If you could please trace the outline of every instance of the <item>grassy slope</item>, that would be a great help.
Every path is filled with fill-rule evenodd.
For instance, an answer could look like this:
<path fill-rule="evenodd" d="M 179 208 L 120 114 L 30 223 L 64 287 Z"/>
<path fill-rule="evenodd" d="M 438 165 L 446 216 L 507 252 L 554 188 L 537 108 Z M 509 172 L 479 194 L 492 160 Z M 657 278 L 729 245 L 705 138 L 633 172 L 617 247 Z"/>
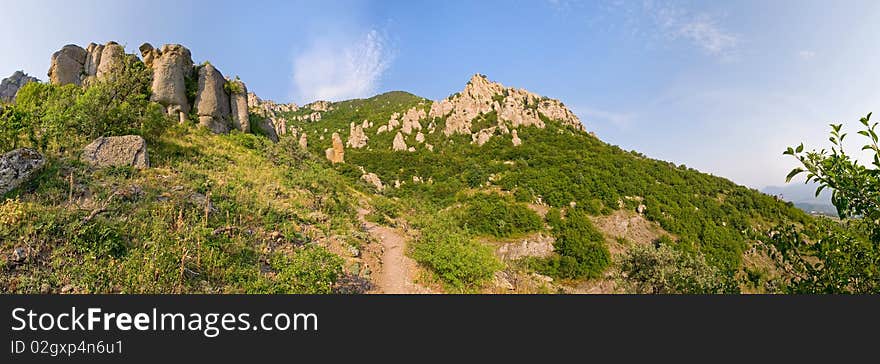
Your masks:
<path fill-rule="evenodd" d="M 79 292 L 329 292 L 342 271 L 343 259 L 330 251 L 345 251 L 344 245 L 360 246 L 367 238 L 354 228 L 354 198 L 344 179 L 287 144 L 272 145 L 263 138 L 243 134 L 215 135 L 193 128 L 169 132 L 158 145 L 148 146 L 153 168 L 145 170 L 117 169 L 93 170 L 68 157 L 53 160 L 38 178 L 12 193 L 0 211 L 4 223 L 0 229 L 0 254 L 10 258 L 14 248 L 24 248 L 29 254 L 24 265 L 5 259 L 9 273 L 0 276 L 0 287 L 7 292 L 57 292 L 63 289 Z M 212 205 L 206 219 L 204 196 L 209 196 Z M 107 210 L 85 223 L 86 217 L 102 208 Z"/>

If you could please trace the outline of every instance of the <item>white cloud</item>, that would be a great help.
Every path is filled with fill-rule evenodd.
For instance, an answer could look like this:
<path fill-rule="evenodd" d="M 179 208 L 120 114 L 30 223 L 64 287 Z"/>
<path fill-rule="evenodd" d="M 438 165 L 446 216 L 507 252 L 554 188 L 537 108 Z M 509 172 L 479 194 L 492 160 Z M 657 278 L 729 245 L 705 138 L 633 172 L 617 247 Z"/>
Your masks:
<path fill-rule="evenodd" d="M 313 39 L 309 47 L 295 56 L 293 63 L 293 93 L 297 100 L 305 103 L 317 100 L 328 100 L 332 101 L 370 96 L 376 91 L 383 75 L 390 65 L 394 57 L 394 53 L 383 34 L 376 30 L 372 30 L 354 39 Z"/>
<path fill-rule="evenodd" d="M 663 36 L 673 39 L 683 39 L 700 48 L 707 53 L 715 56 L 728 57 L 732 55 L 740 41 L 739 36 L 726 31 L 720 26 L 715 18 L 705 13 L 695 13 L 667 4 L 656 4 L 650 1 L 644 3 L 644 10 L 652 15 Z"/>

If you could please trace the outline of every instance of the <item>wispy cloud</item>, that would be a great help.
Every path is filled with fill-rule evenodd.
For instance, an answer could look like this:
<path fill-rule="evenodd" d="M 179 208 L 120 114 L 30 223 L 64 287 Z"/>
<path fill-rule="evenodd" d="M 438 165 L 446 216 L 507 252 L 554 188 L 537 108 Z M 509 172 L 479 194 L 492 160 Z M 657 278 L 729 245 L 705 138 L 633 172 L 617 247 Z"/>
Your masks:
<path fill-rule="evenodd" d="M 813 51 L 809 50 L 802 50 L 797 53 L 797 54 L 800 59 L 807 60 L 812 59 L 817 54 Z"/>
<path fill-rule="evenodd" d="M 632 113 L 625 113 L 603 110 L 587 106 L 579 105 L 575 106 L 571 106 L 572 111 L 576 113 L 582 120 L 585 125 L 590 129 L 594 129 L 599 124 L 609 125 L 615 128 L 622 129 L 624 130 L 629 128 L 635 120 L 636 115 Z"/>
<path fill-rule="evenodd" d="M 727 31 L 720 26 L 716 18 L 706 13 L 694 12 L 663 2 L 646 1 L 643 5 L 643 10 L 651 16 L 658 27 L 661 35 L 674 40 L 684 40 L 712 55 L 726 58 L 732 56 L 740 42 L 740 36 Z"/>
<path fill-rule="evenodd" d="M 376 30 L 372 30 L 358 36 L 339 39 L 327 39 L 319 38 L 313 39 L 309 47 L 295 56 L 293 63 L 293 88 L 294 98 L 302 102 L 310 102 L 316 100 L 339 100 L 369 96 L 376 91 L 383 75 L 394 59 L 394 50 L 390 47 L 384 34 Z"/>

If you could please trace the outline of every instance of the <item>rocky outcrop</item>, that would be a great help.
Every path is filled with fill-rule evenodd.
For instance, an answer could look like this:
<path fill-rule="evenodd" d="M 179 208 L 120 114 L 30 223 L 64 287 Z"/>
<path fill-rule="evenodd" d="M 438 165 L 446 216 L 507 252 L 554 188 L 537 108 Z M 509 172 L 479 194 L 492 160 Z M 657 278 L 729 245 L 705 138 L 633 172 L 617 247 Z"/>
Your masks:
<path fill-rule="evenodd" d="M 249 111 L 248 102 L 248 94 L 246 86 L 241 80 L 236 79 L 234 80 L 228 80 L 227 83 L 230 95 L 230 102 L 233 128 L 246 133 L 250 131 Z"/>
<path fill-rule="evenodd" d="M 383 191 L 385 187 L 380 178 L 374 173 L 364 173 L 366 174 L 362 174 L 361 179 L 366 182 L 372 185 L 379 191 Z"/>
<path fill-rule="evenodd" d="M 129 166 L 137 168 L 145 168 L 149 167 L 149 160 L 146 147 L 146 142 L 142 137 L 134 135 L 126 136 L 102 137 L 95 140 L 84 148 L 81 158 L 84 162 L 97 167 L 116 167 Z"/>
<path fill-rule="evenodd" d="M 90 74 L 92 76 L 97 76 L 98 69 L 103 51 L 105 45 L 99 45 L 94 43 L 90 43 L 86 48 L 87 55 L 84 67 L 84 72 L 88 80 Z"/>
<path fill-rule="evenodd" d="M 481 146 L 488 142 L 495 133 L 497 127 L 490 127 L 492 128 L 483 129 L 477 132 L 472 135 L 472 142 L 480 146 Z"/>
<path fill-rule="evenodd" d="M 178 119 L 182 122 L 186 120 L 185 116 L 190 112 L 191 107 L 187 97 L 186 82 L 193 77 L 193 63 L 190 51 L 184 46 L 177 44 L 166 44 L 159 51 L 147 42 L 139 47 L 145 65 L 153 70 L 152 91 L 151 100 L 159 103 L 166 107 L 166 111 L 171 115 L 178 115 Z"/>
<path fill-rule="evenodd" d="M 254 131 L 265 136 L 274 142 L 278 142 L 279 138 L 274 123 L 271 118 L 261 117 L 262 118 L 257 118 L 251 126 L 253 131 Z"/>
<path fill-rule="evenodd" d="M 104 78 L 121 65 L 123 60 L 126 55 L 123 46 L 111 41 L 103 45 L 91 43 L 84 49 L 75 45 L 66 45 L 52 56 L 50 68 L 48 73 L 50 83 L 58 85 L 72 84 L 81 85 L 87 85 L 96 79 Z"/>
<path fill-rule="evenodd" d="M 0 196 L 18 187 L 23 183 L 31 179 L 45 164 L 45 158 L 38 152 L 32 149 L 27 148 L 23 148 L 8 152 L 0 156 Z"/>
<path fill-rule="evenodd" d="M 299 138 L 298 143 L 299 147 L 303 150 L 307 150 L 308 148 L 307 134 L 306 133 L 302 133 Z"/>
<path fill-rule="evenodd" d="M 16 71 L 11 76 L 0 81 L 0 102 L 8 103 L 13 102 L 19 89 L 28 83 L 33 82 L 40 82 L 37 78 L 28 75 L 22 71 Z"/>
<path fill-rule="evenodd" d="M 304 106 L 304 108 L 310 109 L 314 111 L 321 112 L 326 112 L 332 110 L 332 103 L 328 101 L 316 101 L 311 103 Z"/>
<path fill-rule="evenodd" d="M 547 257 L 553 254 L 553 244 L 555 239 L 551 237 L 540 234 L 524 239 L 518 242 L 504 244 L 497 249 L 496 253 L 498 257 L 505 261 L 512 261 L 527 257 L 539 257 L 537 258 Z"/>
<path fill-rule="evenodd" d="M 513 146 L 518 146 L 522 144 L 522 140 L 518 137 L 518 133 L 516 129 L 515 129 L 511 131 L 512 142 Z"/>
<path fill-rule="evenodd" d="M 362 148 L 366 146 L 369 138 L 365 134 L 363 125 L 358 125 L 352 122 L 350 125 L 350 133 L 346 145 L 353 148 L 357 149 Z"/>
<path fill-rule="evenodd" d="M 477 74 L 473 76 L 463 91 L 440 101 L 434 102 L 428 114 L 430 118 L 446 118 L 446 125 L 443 131 L 446 136 L 458 133 L 463 134 L 472 134 L 473 121 L 478 118 L 494 115 L 499 127 L 503 127 L 502 132 L 508 128 L 517 128 L 523 126 L 545 127 L 540 115 L 556 120 L 582 131 L 583 126 L 578 118 L 559 101 L 539 96 L 523 89 L 508 88 L 498 83 L 489 81 L 485 76 Z M 472 135 L 475 142 L 482 139 L 478 136 Z"/>
<path fill-rule="evenodd" d="M 393 151 L 402 151 L 407 150 L 407 146 L 404 139 L 403 135 L 399 132 L 398 132 L 393 140 L 392 147 Z"/>
<path fill-rule="evenodd" d="M 282 113 L 298 111 L 299 107 L 295 103 L 281 104 L 276 103 L 270 100 L 263 100 L 250 91 L 247 95 L 247 101 L 250 108 L 258 115 L 269 117 L 277 117 Z"/>
<path fill-rule="evenodd" d="M 72 84 L 81 85 L 87 54 L 86 50 L 76 45 L 68 44 L 63 47 L 52 55 L 51 60 L 50 68 L 47 74 L 51 84 L 60 85 Z"/>
<path fill-rule="evenodd" d="M 332 163 L 344 163 L 344 149 L 343 144 L 341 138 L 339 134 L 334 132 L 332 135 L 332 147 L 325 150 L 325 155 L 328 160 Z"/>
<path fill-rule="evenodd" d="M 100 56 L 96 65 L 89 62 L 88 61 L 92 59 L 91 53 L 86 63 L 90 68 L 94 65 L 95 71 L 94 73 L 90 73 L 90 69 L 86 69 L 86 77 L 94 76 L 98 79 L 102 79 L 109 75 L 121 65 L 125 56 L 124 47 L 115 42 L 108 42 L 107 44 L 101 47 Z"/>
<path fill-rule="evenodd" d="M 230 130 L 231 120 L 230 101 L 225 89 L 226 80 L 220 72 L 212 64 L 207 64 L 199 69 L 198 76 L 198 90 L 195 101 L 194 106 L 199 119 L 199 124 L 215 133 L 225 133 Z"/>
<path fill-rule="evenodd" d="M 401 131 L 405 134 L 409 135 L 415 130 L 420 130 L 423 128 L 418 120 L 423 119 L 427 116 L 424 109 L 413 107 L 404 113 L 401 118 Z"/>

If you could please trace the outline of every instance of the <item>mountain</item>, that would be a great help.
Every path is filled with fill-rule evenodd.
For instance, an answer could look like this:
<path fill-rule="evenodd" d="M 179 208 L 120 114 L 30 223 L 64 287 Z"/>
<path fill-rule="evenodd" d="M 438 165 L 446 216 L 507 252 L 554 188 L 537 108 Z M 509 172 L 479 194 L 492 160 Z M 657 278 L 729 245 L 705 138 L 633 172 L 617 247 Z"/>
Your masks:
<path fill-rule="evenodd" d="M 837 216 L 837 210 L 831 202 L 831 193 L 827 190 L 823 190 L 819 196 L 814 195 L 818 186 L 813 183 L 808 184 L 800 183 L 791 183 L 783 186 L 767 186 L 761 191 L 767 194 L 777 196 L 781 199 L 792 202 L 798 207 L 809 213 L 830 216 Z"/>
<path fill-rule="evenodd" d="M 9 274 L 0 277 L 3 292 L 51 292 L 390 293 L 453 292 L 514 293 L 559 292 L 644 292 L 629 263 L 645 265 L 675 279 L 673 292 L 765 292 L 779 273 L 772 260 L 754 247 L 777 225 L 808 226 L 818 221 L 786 202 L 735 183 L 603 142 L 560 101 L 494 82 L 482 74 L 473 75 L 462 90 L 438 101 L 399 91 L 342 102 L 316 101 L 302 106 L 262 100 L 239 80 L 225 77 L 209 61 L 197 65 L 183 45 L 141 46 L 139 58 L 112 41 L 104 45 L 66 46 L 53 55 L 48 84 L 32 83 L 21 89 L 16 104 L 8 106 L 27 129 L 3 131 L 4 150 L 38 140 L 33 146 L 46 154 L 46 165 L 29 180 L 7 194 L 0 208 L 0 264 Z"/>

